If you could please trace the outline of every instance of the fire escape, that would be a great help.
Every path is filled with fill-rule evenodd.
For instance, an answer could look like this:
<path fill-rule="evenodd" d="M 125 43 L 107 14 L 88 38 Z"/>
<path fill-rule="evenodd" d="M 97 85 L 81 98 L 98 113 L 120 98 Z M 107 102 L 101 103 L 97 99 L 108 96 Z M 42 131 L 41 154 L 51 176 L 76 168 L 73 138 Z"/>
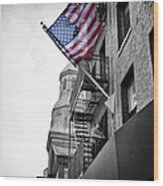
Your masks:
<path fill-rule="evenodd" d="M 97 110 L 100 103 L 103 99 L 103 95 L 99 91 L 86 76 L 82 80 L 83 75 L 79 74 L 77 80 L 75 87 L 74 93 L 74 97 L 72 96 L 71 102 L 74 102 L 74 99 L 76 99 L 75 106 L 71 109 L 72 114 L 70 119 L 70 123 L 73 123 L 75 128 L 78 147 L 70 162 L 69 161 L 68 178 L 72 179 L 77 178 L 81 178 L 98 153 L 103 147 L 107 140 L 107 131 L 106 126 L 102 126 L 102 129 L 105 137 L 100 139 L 92 136 L 91 133 L 92 124 L 95 113 L 95 110 Z M 109 70 L 108 66 L 109 59 L 105 55 L 105 40 L 103 40 L 103 43 L 100 49 L 99 54 L 93 54 L 88 59 L 87 64 L 94 64 L 86 69 L 91 75 L 101 86 L 108 93 L 109 85 Z M 105 20 L 106 16 L 106 3 L 96 3 L 96 4 L 100 19 Z M 107 114 L 105 113 L 101 120 L 106 125 L 106 120 Z M 77 94 L 78 90 L 81 92 Z M 81 86 L 79 90 L 79 88 L 81 82 Z M 95 142 L 93 146 L 93 142 Z M 71 139 L 71 133 L 70 136 Z"/>

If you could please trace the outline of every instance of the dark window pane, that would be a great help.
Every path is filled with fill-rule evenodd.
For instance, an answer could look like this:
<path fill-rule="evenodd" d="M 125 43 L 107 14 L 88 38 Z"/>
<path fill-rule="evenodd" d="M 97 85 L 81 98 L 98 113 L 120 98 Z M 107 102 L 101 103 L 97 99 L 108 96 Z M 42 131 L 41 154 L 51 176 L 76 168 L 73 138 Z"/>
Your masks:
<path fill-rule="evenodd" d="M 117 18 L 118 34 L 118 43 L 119 49 L 121 45 L 125 36 L 126 36 L 128 30 L 130 26 L 130 22 L 129 7 L 129 3 L 127 2 L 121 2 L 117 4 Z"/>
<path fill-rule="evenodd" d="M 99 17 L 100 20 L 105 20 L 106 18 L 107 8 L 107 4 L 105 3 L 96 3 L 97 10 Z"/>
<path fill-rule="evenodd" d="M 64 79 L 63 84 L 63 90 L 67 89 L 66 88 L 66 83 L 67 83 L 66 79 Z"/>
<path fill-rule="evenodd" d="M 151 57 L 152 67 L 153 73 L 154 71 L 154 28 L 153 28 L 150 33 L 149 36 L 150 49 Z"/>
<path fill-rule="evenodd" d="M 103 43 L 100 49 L 100 72 L 101 78 L 105 78 L 106 73 L 106 69 L 105 54 L 105 38 L 103 42 Z"/>
<path fill-rule="evenodd" d="M 134 72 L 133 65 L 132 65 L 124 79 L 121 85 L 121 91 L 122 107 L 122 111 L 123 123 L 124 123 L 131 117 L 136 113 L 136 107 L 137 103 L 135 98 L 136 98 L 135 84 L 134 79 Z"/>

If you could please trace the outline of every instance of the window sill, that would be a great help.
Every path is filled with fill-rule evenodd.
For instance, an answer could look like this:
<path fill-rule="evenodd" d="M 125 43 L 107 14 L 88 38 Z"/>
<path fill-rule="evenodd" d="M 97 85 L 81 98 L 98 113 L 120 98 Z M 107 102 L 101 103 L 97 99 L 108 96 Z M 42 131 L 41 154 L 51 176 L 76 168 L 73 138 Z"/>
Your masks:
<path fill-rule="evenodd" d="M 129 120 L 131 118 L 136 114 L 137 110 L 137 105 L 134 105 L 136 106 L 132 109 L 133 110 L 129 112 Z"/>
<path fill-rule="evenodd" d="M 132 28 L 130 27 L 121 45 L 118 51 L 117 56 L 116 58 L 120 56 L 128 40 L 132 30 Z"/>

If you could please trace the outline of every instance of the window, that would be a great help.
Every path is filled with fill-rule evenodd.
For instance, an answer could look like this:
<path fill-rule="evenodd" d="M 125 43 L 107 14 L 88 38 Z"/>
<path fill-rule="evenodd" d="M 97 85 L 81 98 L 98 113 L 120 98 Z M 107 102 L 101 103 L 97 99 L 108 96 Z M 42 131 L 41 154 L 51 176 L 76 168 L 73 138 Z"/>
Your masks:
<path fill-rule="evenodd" d="M 73 89 L 75 84 L 75 78 L 72 78 L 71 88 Z"/>
<path fill-rule="evenodd" d="M 135 97 L 136 99 L 135 86 L 133 78 L 130 82 L 129 86 L 128 87 L 127 92 L 128 96 L 127 94 L 128 97 L 129 111 L 130 114 L 134 109 L 136 105 L 136 101 Z"/>
<path fill-rule="evenodd" d="M 71 89 L 71 79 L 72 78 L 68 77 L 67 84 L 67 89 Z"/>
<path fill-rule="evenodd" d="M 101 77 L 103 77 L 104 78 L 106 74 L 106 68 L 105 53 L 105 39 L 104 39 L 101 47 L 99 52 L 100 54 L 100 73 Z"/>
<path fill-rule="evenodd" d="M 149 34 L 149 39 L 150 49 L 151 57 L 152 67 L 153 73 L 154 71 L 154 28 L 152 28 L 151 32 Z"/>
<path fill-rule="evenodd" d="M 119 2 L 117 5 L 117 18 L 118 34 L 118 45 L 119 49 L 121 45 L 123 41 L 123 40 L 125 37 L 128 31 L 130 26 L 130 22 L 129 7 L 129 3 L 127 2 Z"/>
<path fill-rule="evenodd" d="M 108 121 L 107 112 L 106 110 L 103 116 L 102 117 L 100 125 L 101 124 L 102 131 L 106 139 L 107 137 L 108 139 Z"/>
<path fill-rule="evenodd" d="M 52 149 L 49 151 L 49 166 L 48 164 L 49 168 L 48 167 L 49 171 L 49 177 L 53 177 L 54 175 L 53 171 L 54 163 L 54 153 Z"/>
<path fill-rule="evenodd" d="M 105 39 L 104 39 L 99 51 L 99 55 L 95 55 L 94 57 L 95 61 L 96 61 L 94 66 L 92 70 L 92 74 L 94 78 L 99 79 L 105 79 L 106 77 L 107 70 L 106 67 L 107 69 L 106 65 L 107 61 L 106 60 L 105 43 Z"/>
<path fill-rule="evenodd" d="M 122 111 L 123 123 L 124 123 L 131 117 L 136 113 L 137 103 L 136 98 L 136 94 L 134 78 L 134 72 L 133 65 L 132 65 L 123 81 L 121 85 L 121 91 L 122 107 Z"/>
<path fill-rule="evenodd" d="M 63 90 L 67 89 L 66 88 L 67 80 L 65 78 L 63 81 Z"/>
<path fill-rule="evenodd" d="M 100 20 L 105 20 L 106 19 L 107 9 L 107 4 L 105 3 L 96 3 L 97 10 L 99 17 Z"/>

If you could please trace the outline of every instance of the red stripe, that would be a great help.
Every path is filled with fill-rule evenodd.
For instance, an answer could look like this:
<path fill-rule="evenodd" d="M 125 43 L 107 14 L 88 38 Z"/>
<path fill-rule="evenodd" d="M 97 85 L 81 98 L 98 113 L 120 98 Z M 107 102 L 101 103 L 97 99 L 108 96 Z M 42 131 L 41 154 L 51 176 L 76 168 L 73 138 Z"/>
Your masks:
<path fill-rule="evenodd" d="M 76 5 L 73 10 L 68 17 L 68 19 L 71 19 L 74 13 L 75 14 L 76 13 L 79 7 L 79 5 Z"/>
<path fill-rule="evenodd" d="M 75 24 L 78 22 L 78 21 L 84 10 L 86 6 L 86 4 L 84 5 L 82 10 L 78 16 L 78 18 L 72 23 Z"/>
<path fill-rule="evenodd" d="M 96 22 L 97 17 L 95 16 L 91 23 L 88 27 L 86 31 L 84 31 L 86 32 L 82 34 L 84 35 L 80 36 L 82 37 L 78 39 L 76 43 L 74 43 L 74 45 L 69 48 L 70 52 L 72 50 L 83 41 L 84 37 L 90 32 L 93 27 L 95 22 Z"/>
<path fill-rule="evenodd" d="M 87 12 L 87 13 L 83 19 L 84 21 L 83 20 L 79 26 L 79 28 L 80 30 L 85 22 L 85 20 L 87 20 L 95 7 L 94 3 L 93 5 L 92 3 L 88 11 Z"/>
<path fill-rule="evenodd" d="M 90 55 L 93 50 L 95 45 L 93 45 L 87 52 L 86 54 L 82 56 L 77 58 L 76 60 L 75 58 L 75 64 L 78 64 L 82 59 L 86 59 L 89 55 L 90 57 Z"/>
<path fill-rule="evenodd" d="M 85 50 L 86 47 L 89 46 L 100 30 L 103 24 L 103 22 L 99 22 L 99 25 L 94 32 L 91 37 L 87 42 L 88 43 L 84 43 L 86 44 L 79 50 L 75 53 L 69 56 L 73 58 L 74 56 L 78 55 L 84 50 Z"/>

